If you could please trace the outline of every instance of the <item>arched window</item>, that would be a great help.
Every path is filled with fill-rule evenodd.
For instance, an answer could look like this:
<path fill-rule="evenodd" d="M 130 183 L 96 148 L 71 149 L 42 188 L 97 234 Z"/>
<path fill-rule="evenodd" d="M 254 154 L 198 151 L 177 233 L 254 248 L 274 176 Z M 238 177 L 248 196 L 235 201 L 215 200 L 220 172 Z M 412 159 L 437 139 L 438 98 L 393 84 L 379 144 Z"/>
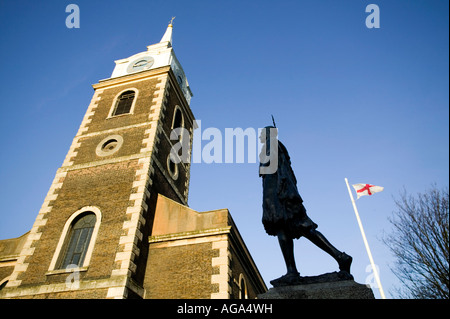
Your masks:
<path fill-rule="evenodd" d="M 113 116 L 130 113 L 131 107 L 132 109 L 133 102 L 135 98 L 135 91 L 129 90 L 124 92 L 117 98 L 115 107 L 112 116 Z"/>
<path fill-rule="evenodd" d="M 67 240 L 65 244 L 65 249 L 59 267 L 60 269 L 64 269 L 68 266 L 74 264 L 80 267 L 82 266 L 89 246 L 96 222 L 96 215 L 92 212 L 86 212 L 76 217 L 72 222 L 71 226 Z"/>
<path fill-rule="evenodd" d="M 48 270 L 49 274 L 58 273 L 69 268 L 77 268 L 73 266 L 66 267 L 70 265 L 76 265 L 80 269 L 87 270 L 92 255 L 102 219 L 102 215 L 100 209 L 95 206 L 85 206 L 72 214 L 67 220 L 62 230 L 61 235 Z"/>
<path fill-rule="evenodd" d="M 174 144 L 181 142 L 183 142 L 183 137 L 184 120 L 182 112 L 180 107 L 177 104 L 174 109 L 174 113 L 173 117 L 172 122 L 170 137 Z M 178 164 L 180 160 L 179 156 L 182 156 L 183 147 L 178 148 L 178 159 L 176 155 L 172 154 L 172 149 L 167 159 L 167 165 L 170 176 L 175 180 L 178 178 Z"/>
<path fill-rule="evenodd" d="M 183 127 L 183 118 L 181 110 L 178 106 L 175 110 L 175 112 L 173 122 L 172 129 L 176 128 Z"/>
<path fill-rule="evenodd" d="M 244 274 L 240 274 L 239 283 L 239 299 L 246 299 L 248 298 L 247 293 L 247 288 L 245 279 L 243 275 Z"/>
<path fill-rule="evenodd" d="M 177 104 L 175 107 L 174 114 L 172 122 L 172 126 L 171 128 L 172 130 L 180 128 L 184 128 L 184 120 L 182 112 L 179 106 Z M 183 137 L 183 130 L 179 130 L 181 131 L 177 131 L 178 139 L 178 141 L 181 141 Z"/>

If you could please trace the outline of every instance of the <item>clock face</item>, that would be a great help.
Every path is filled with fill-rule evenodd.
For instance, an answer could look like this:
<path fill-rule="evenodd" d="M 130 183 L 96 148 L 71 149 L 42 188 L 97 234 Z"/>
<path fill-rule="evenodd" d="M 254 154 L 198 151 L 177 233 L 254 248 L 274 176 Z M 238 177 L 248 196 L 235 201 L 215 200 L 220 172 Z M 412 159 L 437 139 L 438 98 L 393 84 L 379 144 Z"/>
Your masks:
<path fill-rule="evenodd" d="M 147 70 L 151 68 L 154 62 L 154 58 L 150 56 L 146 56 L 137 59 L 131 62 L 128 66 L 127 71 L 128 73 L 132 73 L 144 70 Z"/>

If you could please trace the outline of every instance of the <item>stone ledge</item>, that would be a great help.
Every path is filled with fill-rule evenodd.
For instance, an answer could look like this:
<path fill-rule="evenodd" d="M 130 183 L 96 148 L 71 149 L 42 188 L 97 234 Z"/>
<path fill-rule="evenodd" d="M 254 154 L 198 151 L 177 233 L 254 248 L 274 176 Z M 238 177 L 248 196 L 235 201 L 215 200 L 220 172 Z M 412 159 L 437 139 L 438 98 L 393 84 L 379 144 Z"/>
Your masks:
<path fill-rule="evenodd" d="M 32 298 L 36 295 L 45 294 L 50 294 L 49 298 L 55 298 L 50 295 L 55 293 L 79 291 L 83 290 L 100 289 L 118 287 L 125 287 L 129 281 L 127 276 L 113 276 L 109 278 L 93 280 L 80 280 L 78 288 L 73 288 L 71 284 L 66 284 L 65 282 L 48 284 L 41 284 L 18 287 L 14 286 L 14 287 L 9 286 L 4 288 L 0 291 L 0 299 L 19 298 Z"/>
<path fill-rule="evenodd" d="M 309 277 L 306 281 L 307 283 L 285 286 L 281 286 L 272 288 L 266 293 L 258 295 L 258 299 L 375 299 L 372 289 L 365 285 L 357 283 L 353 280 L 322 281 L 323 275 L 315 277 Z"/>
<path fill-rule="evenodd" d="M 194 238 L 226 234 L 230 233 L 231 225 L 226 227 L 216 228 L 200 230 L 183 232 L 170 234 L 150 236 L 149 239 L 149 243 L 155 243 L 169 241 L 181 240 Z"/>

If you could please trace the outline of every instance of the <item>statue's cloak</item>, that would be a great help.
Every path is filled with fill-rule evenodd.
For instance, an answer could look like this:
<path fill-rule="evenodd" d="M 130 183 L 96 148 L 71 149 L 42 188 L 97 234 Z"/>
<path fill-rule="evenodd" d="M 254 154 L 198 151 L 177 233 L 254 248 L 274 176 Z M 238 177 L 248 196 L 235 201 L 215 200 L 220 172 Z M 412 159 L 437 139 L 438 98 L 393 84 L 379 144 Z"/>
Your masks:
<path fill-rule="evenodd" d="M 261 174 L 263 186 L 263 213 L 262 222 L 267 233 L 270 235 L 276 236 L 281 231 L 291 238 L 299 238 L 311 229 L 317 228 L 317 225 L 307 216 L 305 207 L 302 205 L 303 201 L 297 189 L 297 181 L 291 166 L 290 158 L 286 148 L 282 143 L 278 141 L 278 163 L 276 172 L 272 174 Z M 265 154 L 270 158 L 269 147 L 267 142 L 262 149 L 261 154 Z M 270 160 L 266 163 L 261 163 L 260 166 L 270 166 Z"/>

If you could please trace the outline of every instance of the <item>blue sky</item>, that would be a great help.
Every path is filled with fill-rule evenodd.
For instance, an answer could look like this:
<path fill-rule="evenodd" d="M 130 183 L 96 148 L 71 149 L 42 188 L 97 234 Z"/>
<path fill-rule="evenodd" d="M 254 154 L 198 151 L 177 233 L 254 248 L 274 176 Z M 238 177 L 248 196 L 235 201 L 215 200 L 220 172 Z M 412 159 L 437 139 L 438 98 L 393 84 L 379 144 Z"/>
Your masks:
<path fill-rule="evenodd" d="M 439 0 L 415 1 L 411 0 L 277 1 L 55 1 L 24 1 L 0 0 L 0 87 L 1 101 L 0 134 L 3 138 L 0 159 L 0 192 L 1 208 L 0 239 L 20 236 L 30 229 L 58 168 L 62 163 L 93 94 L 92 84 L 109 77 L 114 67 L 114 61 L 146 50 L 146 46 L 159 41 L 171 17 L 175 16 L 173 42 L 175 52 L 185 71 L 194 95 L 190 106 L 204 128 L 258 128 L 271 124 L 270 114 L 275 116 L 281 140 L 290 153 L 300 192 L 309 215 L 319 226 L 319 230 L 336 246 L 354 257 L 352 271 L 357 282 L 364 283 L 369 274 L 366 270 L 369 262 L 344 181 L 345 176 L 352 183 L 369 183 L 386 187 L 382 193 L 359 199 L 357 203 L 376 264 L 380 267 L 381 279 L 386 295 L 398 282 L 390 270 L 393 258 L 380 239 L 391 227 L 387 219 L 395 209 L 394 200 L 404 188 L 411 193 L 423 192 L 434 183 L 439 187 L 448 186 L 449 176 L 449 35 L 448 2 Z M 228 208 L 267 284 L 285 272 L 284 263 L 276 238 L 266 235 L 260 221 L 262 192 L 257 163 L 214 164 L 194 163 L 191 169 L 190 206 L 199 211 Z M 338 270 L 334 260 L 303 238 L 295 242 L 297 266 L 302 275 L 309 276 Z M 76 3 L 80 9 L 80 29 L 69 29 L 65 27 L 66 5 Z M 380 29 L 367 29 L 365 7 L 372 2 L 380 7 Z"/>

